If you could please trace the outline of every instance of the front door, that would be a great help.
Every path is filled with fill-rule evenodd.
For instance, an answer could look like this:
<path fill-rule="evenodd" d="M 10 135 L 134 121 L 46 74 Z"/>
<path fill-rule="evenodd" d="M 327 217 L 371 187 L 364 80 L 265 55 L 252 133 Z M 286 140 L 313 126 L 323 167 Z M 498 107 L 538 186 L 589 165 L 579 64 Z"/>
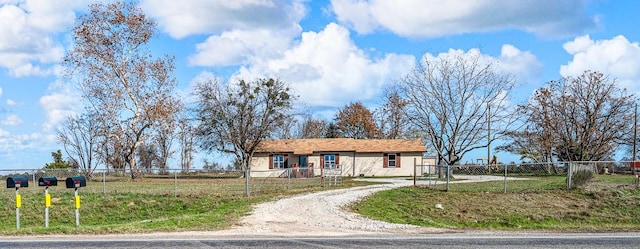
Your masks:
<path fill-rule="evenodd" d="M 305 154 L 304 156 L 300 156 L 299 159 L 299 163 L 301 168 L 307 168 L 308 166 L 308 158 Z"/>

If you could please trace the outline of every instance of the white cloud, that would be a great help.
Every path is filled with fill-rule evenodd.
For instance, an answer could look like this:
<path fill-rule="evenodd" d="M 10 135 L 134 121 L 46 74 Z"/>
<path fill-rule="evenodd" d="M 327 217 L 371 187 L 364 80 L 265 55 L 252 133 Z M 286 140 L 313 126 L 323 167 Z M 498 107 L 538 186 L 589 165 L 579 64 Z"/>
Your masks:
<path fill-rule="evenodd" d="M 305 15 L 307 10 L 303 4 L 304 0 L 295 0 L 291 1 L 281 0 L 246 0 L 224 1 L 193 0 L 186 2 L 170 0 L 143 0 L 139 4 L 149 16 L 153 17 L 158 21 L 160 28 L 176 39 L 183 38 L 190 35 L 219 33 L 232 30 L 265 29 L 272 30 L 289 29 L 293 26 L 297 26 L 298 21 Z"/>
<path fill-rule="evenodd" d="M 2 124 L 8 126 L 18 126 L 22 125 L 23 121 L 15 114 L 9 114 L 5 119 L 1 121 Z"/>
<path fill-rule="evenodd" d="M 0 129 L 0 151 L 10 154 L 15 151 L 22 151 L 28 149 L 36 149 L 42 146 L 42 134 L 37 133 L 14 135 L 7 131 Z"/>
<path fill-rule="evenodd" d="M 241 67 L 239 75 L 244 78 L 261 77 L 268 75 L 277 77 L 291 84 L 294 91 L 304 103 L 316 106 L 341 106 L 350 101 L 357 100 L 367 100 L 379 94 L 382 86 L 391 80 L 396 79 L 413 67 L 415 58 L 409 55 L 387 54 L 380 58 L 372 58 L 356 46 L 350 38 L 348 30 L 332 22 L 320 32 L 305 32 L 297 45 L 284 52 L 280 58 L 256 62 L 249 67 Z"/>
<path fill-rule="evenodd" d="M 8 69 L 10 74 L 14 76 L 45 75 L 53 73 L 53 69 L 43 68 L 41 64 L 51 64 L 59 61 L 64 56 L 64 47 L 53 39 L 53 35 L 65 31 L 75 21 L 75 14 L 74 10 L 86 5 L 90 1 L 82 1 L 66 0 L 58 1 L 36 0 L 24 0 L 0 6 L 0 33 L 4 34 L 0 38 L 0 66 Z"/>
<path fill-rule="evenodd" d="M 456 57 L 465 58 L 472 58 L 479 57 L 478 61 L 479 65 L 484 65 L 491 64 L 496 72 L 502 74 L 511 75 L 515 78 L 517 87 L 526 84 L 538 83 L 537 79 L 541 78 L 542 73 L 541 69 L 542 65 L 534 55 L 527 51 L 522 51 L 512 45 L 506 44 L 502 47 L 501 55 L 497 56 L 493 56 L 486 54 L 482 54 L 480 50 L 476 48 L 470 49 L 466 51 L 459 49 L 450 49 L 446 52 L 435 55 L 427 53 L 422 56 L 423 60 L 434 61 L 446 61 Z M 505 104 L 511 108 L 516 107 L 509 102 L 522 96 L 519 96 L 520 89 L 514 89 L 508 97 L 512 98 L 510 101 L 507 97 L 507 92 L 502 92 L 505 98 Z"/>
<path fill-rule="evenodd" d="M 510 44 L 506 44 L 502 46 L 501 55 L 496 60 L 498 61 L 497 66 L 500 70 L 514 75 L 518 83 L 538 83 L 542 73 L 542 64 L 535 55 L 528 51 L 522 51 Z"/>
<path fill-rule="evenodd" d="M 573 59 L 566 64 L 560 67 L 560 74 L 563 76 L 576 76 L 583 73 L 585 70 L 598 71 L 616 78 L 619 80 L 621 86 L 634 91 L 640 91 L 640 85 L 637 84 L 640 80 L 640 45 L 636 42 L 629 41 L 626 37 L 620 35 L 610 39 L 600 40 L 593 40 L 588 36 L 582 36 L 575 39 L 564 44 L 563 47 L 567 52 L 573 56 Z"/>
<path fill-rule="evenodd" d="M 220 35 L 211 36 L 204 42 L 196 45 L 196 54 L 190 57 L 189 61 L 191 65 L 204 66 L 222 66 L 248 64 L 261 60 L 277 57 L 291 45 L 293 37 L 301 33 L 298 28 L 287 30 L 238 30 L 225 32 Z"/>
<path fill-rule="evenodd" d="M 53 82 L 50 87 L 49 93 L 41 97 L 39 101 L 41 106 L 45 111 L 47 120 L 44 122 L 43 127 L 45 131 L 50 131 L 58 125 L 62 121 L 69 116 L 79 113 L 82 105 L 78 93 L 72 91 L 69 86 L 61 82 Z"/>
<path fill-rule="evenodd" d="M 433 37 L 478 32 L 484 32 L 511 29 L 517 29 L 545 36 L 563 36 L 579 34 L 598 25 L 598 17 L 589 17 L 585 12 L 585 0 L 575 0 L 560 1 L 552 0 L 522 0 L 518 1 L 504 0 L 500 1 L 490 0 L 460 1 L 425 0 L 390 1 L 374 0 L 331 0 L 331 8 L 339 21 L 348 25 L 358 32 L 363 34 L 370 33 L 377 29 L 386 29 L 403 36 L 414 37 Z"/>
<path fill-rule="evenodd" d="M 20 104 L 20 103 L 17 102 L 11 99 L 7 99 L 6 102 L 7 105 L 10 106 L 16 106 Z"/>

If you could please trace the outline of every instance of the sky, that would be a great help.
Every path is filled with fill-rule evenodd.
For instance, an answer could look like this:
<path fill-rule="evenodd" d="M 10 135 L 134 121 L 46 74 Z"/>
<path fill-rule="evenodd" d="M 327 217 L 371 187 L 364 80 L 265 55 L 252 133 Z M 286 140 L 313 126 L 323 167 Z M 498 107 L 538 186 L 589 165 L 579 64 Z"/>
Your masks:
<path fill-rule="evenodd" d="M 516 90 L 510 96 L 514 104 L 525 102 L 533 91 L 551 80 L 577 75 L 586 70 L 600 71 L 616 79 L 620 87 L 638 95 L 640 90 L 640 35 L 640 1 L 586 0 L 479 0 L 457 1 L 433 0 L 323 0 L 319 1 L 285 0 L 142 0 L 137 3 L 144 12 L 158 24 L 158 32 L 150 47 L 154 54 L 167 54 L 175 56 L 176 69 L 174 73 L 178 81 L 176 92 L 188 100 L 195 81 L 204 77 L 234 78 L 276 77 L 290 84 L 294 92 L 315 117 L 330 120 L 337 110 L 352 102 L 359 101 L 373 107 L 380 104 L 382 89 L 409 72 L 416 62 L 425 56 L 438 57 L 453 53 L 480 53 L 484 60 L 495 62 L 497 70 L 514 75 L 517 80 Z M 65 117 L 81 112 L 82 100 L 74 85 L 62 77 L 63 68 L 59 64 L 72 42 L 70 31 L 77 17 L 86 12 L 91 1 L 73 0 L 0 0 L 0 169 L 27 169 L 40 168 L 51 161 L 51 152 L 63 148 L 56 140 L 56 131 Z M 216 161 L 217 156 L 212 155 L 209 161 Z M 465 161 L 472 161 L 474 155 L 470 155 Z M 202 161 L 194 161 L 195 166 L 201 165 Z"/>

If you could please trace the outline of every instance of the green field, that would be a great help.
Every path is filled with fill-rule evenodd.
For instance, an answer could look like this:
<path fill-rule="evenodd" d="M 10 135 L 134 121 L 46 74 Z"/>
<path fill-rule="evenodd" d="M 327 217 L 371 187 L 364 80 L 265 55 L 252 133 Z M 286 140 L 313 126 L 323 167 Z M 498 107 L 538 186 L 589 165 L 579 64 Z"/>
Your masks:
<path fill-rule="evenodd" d="M 67 189 L 63 186 L 51 187 L 52 202 L 49 227 L 45 229 L 44 188 L 30 182 L 29 188 L 21 188 L 22 201 L 21 216 L 21 229 L 16 229 L 15 202 L 15 189 L 4 189 L 0 198 L 0 235 L 27 234 L 78 234 L 137 233 L 161 231 L 202 231 L 222 229 L 233 225 L 243 216 L 250 212 L 253 204 L 306 192 L 366 185 L 371 183 L 361 182 L 344 179 L 342 185 L 321 187 L 318 178 L 303 179 L 251 178 L 251 197 L 245 196 L 245 179 L 235 178 L 210 178 L 200 177 L 182 177 L 176 181 L 171 177 L 160 177 L 131 181 L 124 177 L 114 177 L 106 178 L 103 186 L 102 179 L 95 179 L 87 183 L 87 187 L 78 189 L 81 197 L 80 228 L 75 227 L 75 202 L 73 189 Z"/>
<path fill-rule="evenodd" d="M 448 192 L 438 189 L 422 187 L 407 187 L 380 192 L 350 207 L 353 211 L 372 218 L 395 223 L 403 223 L 429 227 L 460 229 L 496 229 L 505 230 L 538 229 L 568 231 L 640 231 L 640 190 L 634 186 L 632 175 L 597 175 L 588 185 L 580 189 L 566 191 L 566 177 L 549 177 L 533 178 L 527 181 L 512 181 L 508 183 L 508 193 L 503 193 L 503 182 L 494 182 L 459 184 L 452 184 L 452 190 Z"/>

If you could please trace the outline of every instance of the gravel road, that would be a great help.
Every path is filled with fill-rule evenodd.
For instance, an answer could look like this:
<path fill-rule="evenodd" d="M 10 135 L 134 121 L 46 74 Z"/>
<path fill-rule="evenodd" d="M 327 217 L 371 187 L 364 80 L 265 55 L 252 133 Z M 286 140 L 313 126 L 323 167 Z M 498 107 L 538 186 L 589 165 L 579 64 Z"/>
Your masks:
<path fill-rule="evenodd" d="M 346 189 L 333 190 L 301 195 L 260 204 L 255 207 L 252 214 L 242 219 L 239 225 L 228 230 L 214 232 L 221 235 L 282 236 L 339 236 L 377 234 L 401 234 L 434 233 L 445 232 L 446 229 L 426 228 L 402 224 L 395 224 L 369 219 L 357 214 L 347 211 L 344 207 L 348 204 L 359 200 L 364 197 L 377 192 L 389 189 L 412 185 L 414 181 L 403 179 L 365 179 L 369 181 L 380 181 L 386 184 L 358 187 Z M 505 178 L 492 176 L 457 176 L 456 179 L 466 179 L 455 183 L 503 180 Z"/>

